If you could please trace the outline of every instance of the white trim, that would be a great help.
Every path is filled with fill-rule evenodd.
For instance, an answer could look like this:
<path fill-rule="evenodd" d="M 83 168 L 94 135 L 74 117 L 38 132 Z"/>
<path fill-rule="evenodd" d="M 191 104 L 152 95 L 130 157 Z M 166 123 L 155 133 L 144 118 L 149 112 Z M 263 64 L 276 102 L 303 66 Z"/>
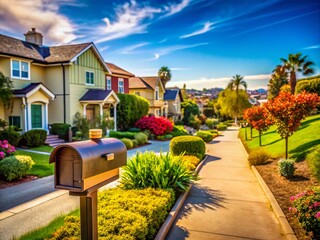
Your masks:
<path fill-rule="evenodd" d="M 112 77 L 110 76 L 106 76 L 106 89 L 108 90 L 112 90 Z M 110 81 L 110 86 L 108 86 L 108 81 Z"/>
<path fill-rule="evenodd" d="M 155 101 L 159 101 L 160 99 L 160 95 L 159 97 L 160 93 L 159 88 L 160 87 L 156 86 L 154 92 L 155 93 L 154 96 Z"/>
<path fill-rule="evenodd" d="M 10 69 L 11 77 L 12 79 L 29 80 L 31 79 L 31 70 L 30 65 L 31 65 L 30 61 L 21 60 L 16 58 L 10 58 Z M 21 76 L 22 70 L 21 62 L 27 63 L 28 65 L 28 78 L 27 78 Z M 18 61 L 19 63 L 19 77 L 15 76 L 13 76 L 13 61 Z"/>
<path fill-rule="evenodd" d="M 73 62 L 77 60 L 77 58 L 85 52 L 92 47 L 94 51 L 98 57 L 98 59 L 99 59 L 102 66 L 104 66 L 105 70 L 107 70 L 110 74 L 111 72 L 112 71 L 108 68 L 101 55 L 93 43 L 92 43 L 84 49 L 70 60 L 70 62 Z"/>
<path fill-rule="evenodd" d="M 30 103 L 30 119 L 29 117 L 30 125 L 30 129 L 45 129 L 44 127 L 45 121 L 44 117 L 45 119 L 44 113 L 45 115 L 44 109 L 44 105 L 47 103 L 37 102 L 34 102 Z M 41 128 L 33 128 L 32 125 L 32 111 L 31 106 L 34 105 L 40 105 L 41 107 L 41 116 L 42 120 L 41 124 Z"/>
<path fill-rule="evenodd" d="M 55 99 L 55 95 L 41 83 L 42 84 L 40 84 L 36 87 L 30 91 L 25 95 L 27 98 L 34 94 L 36 92 L 41 89 L 42 90 L 52 99 L 50 100 L 54 100 Z"/>

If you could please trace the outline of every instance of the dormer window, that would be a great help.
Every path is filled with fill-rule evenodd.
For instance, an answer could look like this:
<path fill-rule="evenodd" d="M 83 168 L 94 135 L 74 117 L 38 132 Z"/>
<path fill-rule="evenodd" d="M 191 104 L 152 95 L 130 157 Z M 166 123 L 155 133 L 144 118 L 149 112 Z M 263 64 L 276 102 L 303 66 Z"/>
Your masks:
<path fill-rule="evenodd" d="M 30 63 L 28 62 L 23 61 L 19 60 L 12 59 L 11 62 L 11 78 L 16 78 L 21 79 L 30 80 Z"/>

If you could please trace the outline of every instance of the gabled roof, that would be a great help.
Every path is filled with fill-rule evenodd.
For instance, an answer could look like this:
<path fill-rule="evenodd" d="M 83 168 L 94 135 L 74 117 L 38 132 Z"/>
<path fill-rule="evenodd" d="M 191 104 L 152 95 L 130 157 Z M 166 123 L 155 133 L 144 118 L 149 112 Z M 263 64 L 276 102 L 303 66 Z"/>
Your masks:
<path fill-rule="evenodd" d="M 153 91 L 156 87 L 158 82 L 160 82 L 161 85 L 161 81 L 159 77 L 158 76 L 154 76 L 152 77 L 135 77 L 129 78 L 129 88 L 132 89 L 153 89 Z"/>
<path fill-rule="evenodd" d="M 0 34 L 0 54 L 16 57 L 19 57 L 28 59 L 33 60 L 36 62 L 45 64 L 62 63 L 70 62 L 74 61 L 77 57 L 90 48 L 92 48 L 94 52 L 104 68 L 108 70 L 100 54 L 96 48 L 93 43 L 72 44 L 68 45 L 56 46 L 49 47 L 45 46 L 41 46 L 18 39 L 7 36 Z"/>
<path fill-rule="evenodd" d="M 39 90 L 41 90 L 49 97 L 53 100 L 55 97 L 55 95 L 42 83 L 38 82 L 36 83 L 32 83 L 24 88 L 22 89 L 17 89 L 13 90 L 13 95 L 17 97 L 28 97 L 34 93 Z"/>
<path fill-rule="evenodd" d="M 111 96 L 113 96 L 116 100 L 118 102 L 120 101 L 116 94 L 115 94 L 113 90 L 92 89 L 91 89 L 90 89 L 78 100 L 81 102 L 102 102 L 107 101 L 107 99 Z"/>
<path fill-rule="evenodd" d="M 174 89 L 166 89 L 165 93 L 164 94 L 164 101 L 166 101 L 175 100 L 178 94 L 180 98 L 180 101 L 183 101 L 182 95 L 180 89 L 176 88 Z"/>
<path fill-rule="evenodd" d="M 134 77 L 135 75 L 112 63 L 107 62 L 105 63 L 110 70 L 112 75 L 113 74 L 123 75 L 127 77 Z"/>

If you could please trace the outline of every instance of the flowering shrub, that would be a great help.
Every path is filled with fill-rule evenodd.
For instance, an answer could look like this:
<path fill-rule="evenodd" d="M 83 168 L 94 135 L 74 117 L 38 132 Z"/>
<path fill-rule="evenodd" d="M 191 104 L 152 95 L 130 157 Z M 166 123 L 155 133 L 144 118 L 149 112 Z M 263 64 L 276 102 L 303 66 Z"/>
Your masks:
<path fill-rule="evenodd" d="M 298 219 L 302 227 L 307 231 L 313 233 L 314 237 L 320 235 L 320 187 L 316 187 L 309 189 L 291 197 L 290 200 L 294 207 L 288 209 L 293 212 Z"/>
<path fill-rule="evenodd" d="M 153 116 L 149 117 L 145 116 L 136 122 L 135 127 L 137 127 L 143 130 L 150 130 L 151 133 L 157 136 L 159 135 L 163 135 L 166 133 L 170 133 L 173 129 L 173 123 L 168 119 L 164 117 L 159 117 Z"/>
<path fill-rule="evenodd" d="M 0 139 L 0 160 L 2 160 L 4 158 L 14 154 L 16 150 L 14 146 L 10 145 L 7 140 L 3 140 L 2 142 Z"/>

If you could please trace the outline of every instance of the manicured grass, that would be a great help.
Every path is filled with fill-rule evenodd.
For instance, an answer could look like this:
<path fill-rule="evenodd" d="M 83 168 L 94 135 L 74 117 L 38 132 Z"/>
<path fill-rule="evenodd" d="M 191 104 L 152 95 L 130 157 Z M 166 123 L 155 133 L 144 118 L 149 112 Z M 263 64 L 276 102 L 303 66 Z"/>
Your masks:
<path fill-rule="evenodd" d="M 289 157 L 297 159 L 299 161 L 304 159 L 306 154 L 310 151 L 311 147 L 320 144 L 320 114 L 312 116 L 305 119 L 297 131 L 293 135 L 289 137 Z M 276 131 L 276 127 L 272 126 L 269 130 L 262 135 L 262 147 L 274 157 L 283 157 L 285 154 L 285 140 L 281 139 L 280 135 Z M 247 128 L 247 132 L 248 140 L 245 140 L 245 130 L 244 128 L 240 130 L 239 135 L 246 147 L 249 152 L 254 149 L 259 148 L 259 136 L 258 131 L 253 129 L 253 139 L 250 138 L 250 130 L 251 129 Z"/>
<path fill-rule="evenodd" d="M 43 145 L 39 147 L 30 148 L 30 150 L 40 151 L 43 152 L 47 152 L 51 153 L 52 152 L 54 148 L 46 145 Z"/>
<path fill-rule="evenodd" d="M 32 167 L 32 169 L 27 172 L 27 174 L 39 176 L 37 177 L 43 177 L 51 175 L 53 175 L 54 171 L 54 164 L 49 164 L 49 155 L 34 153 L 22 150 L 17 150 L 15 154 L 16 155 L 26 155 L 31 157 L 35 163 Z"/>
<path fill-rule="evenodd" d="M 63 226 L 64 222 L 64 218 L 67 216 L 79 216 L 80 214 L 80 210 L 78 209 L 72 212 L 67 215 L 62 215 L 58 217 L 51 222 L 46 226 L 32 231 L 20 237 L 19 240 L 39 240 L 51 238 L 53 233 Z"/>

